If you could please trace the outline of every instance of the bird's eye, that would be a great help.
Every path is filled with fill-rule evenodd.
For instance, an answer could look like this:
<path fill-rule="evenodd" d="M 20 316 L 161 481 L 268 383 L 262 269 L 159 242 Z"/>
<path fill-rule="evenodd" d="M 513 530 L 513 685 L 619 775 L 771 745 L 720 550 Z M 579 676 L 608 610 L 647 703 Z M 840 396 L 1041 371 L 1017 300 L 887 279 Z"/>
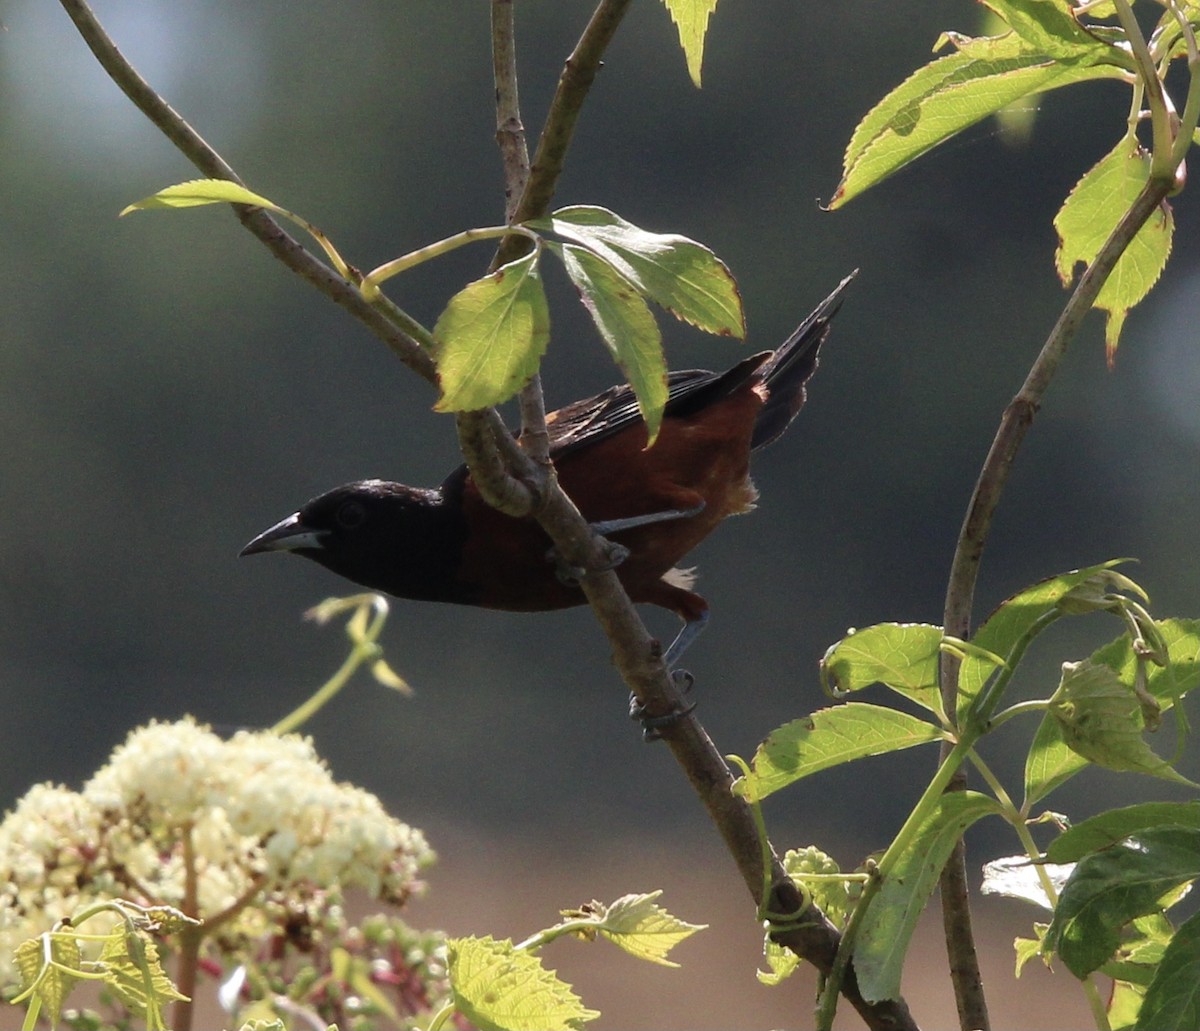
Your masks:
<path fill-rule="evenodd" d="M 366 519 L 366 513 L 364 508 L 358 501 L 348 501 L 339 507 L 336 513 L 336 520 L 339 527 L 345 529 L 354 529 L 361 525 Z"/>

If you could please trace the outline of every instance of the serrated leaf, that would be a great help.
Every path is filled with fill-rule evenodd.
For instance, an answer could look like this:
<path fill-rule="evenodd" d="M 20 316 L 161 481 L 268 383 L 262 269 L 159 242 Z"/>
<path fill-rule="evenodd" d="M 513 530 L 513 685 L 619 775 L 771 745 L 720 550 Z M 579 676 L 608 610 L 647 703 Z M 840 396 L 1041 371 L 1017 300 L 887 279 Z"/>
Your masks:
<path fill-rule="evenodd" d="M 79 970 L 82 960 L 81 951 L 76 939 L 70 933 L 55 933 L 22 942 L 13 952 L 20 976 L 22 992 L 27 990 L 37 982 L 36 995 L 42 1008 L 44 1017 L 52 1027 L 57 1025 L 65 1001 L 77 981 L 67 970 Z M 52 965 L 45 967 L 47 944 Z"/>
<path fill-rule="evenodd" d="M 1200 830 L 1193 828 L 1160 827 L 1148 830 L 1104 850 L 1082 858 L 1061 895 L 1047 938 L 1048 945 L 1056 950 L 1075 977 L 1083 978 L 1101 966 L 1116 952 L 1123 927 L 1137 916 L 1158 912 L 1165 897 L 1180 886 L 1200 876 Z"/>
<path fill-rule="evenodd" d="M 771 940 L 769 936 L 764 941 L 764 958 L 769 968 L 765 971 L 760 969 L 755 972 L 759 983 L 772 987 L 780 984 L 794 973 L 801 966 L 801 959 L 794 951 Z"/>
<path fill-rule="evenodd" d="M 538 271 L 538 249 L 534 250 L 467 286 L 452 298 L 434 328 L 437 364 L 442 395 L 435 407 L 439 412 L 485 409 L 509 399 L 534 376 L 549 340 L 549 318 L 548 307 Z"/>
<path fill-rule="evenodd" d="M 701 87 L 701 71 L 705 38 L 710 17 L 717 4 L 717 0 L 663 0 L 678 30 L 681 46 L 685 55 L 690 77 L 697 88 Z"/>
<path fill-rule="evenodd" d="M 941 648 L 944 634 L 941 627 L 924 624 L 884 623 L 853 631 L 827 651 L 821 662 L 821 680 L 838 694 L 850 693 L 879 682 L 941 717 L 943 712 L 938 685 Z"/>
<path fill-rule="evenodd" d="M 1088 765 L 1088 761 L 1069 747 L 1066 742 L 1061 724 L 1055 717 L 1047 713 L 1035 734 L 1026 758 L 1025 771 L 1025 807 L 1029 808 Z"/>
<path fill-rule="evenodd" d="M 175 988 L 163 969 L 155 942 L 137 932 L 127 932 L 123 926 L 118 926 L 105 939 L 99 962 L 105 974 L 104 982 L 129 1010 L 141 1020 L 148 1021 L 148 1013 L 159 1013 L 166 1003 L 187 998 Z"/>
<path fill-rule="evenodd" d="M 1137 804 L 1106 811 L 1072 826 L 1052 841 L 1046 849 L 1046 859 L 1053 863 L 1068 863 L 1078 861 L 1088 854 L 1112 846 L 1123 839 L 1154 827 L 1170 825 L 1200 829 L 1200 802 L 1152 802 Z"/>
<path fill-rule="evenodd" d="M 120 216 L 140 210 L 185 208 L 220 203 L 233 203 L 261 207 L 285 218 L 305 229 L 322 248 L 339 274 L 349 281 L 357 284 L 359 278 L 341 256 L 327 236 L 322 231 L 302 217 L 279 206 L 268 199 L 228 180 L 212 179 L 199 179 L 172 185 L 128 206 L 120 212 Z"/>
<path fill-rule="evenodd" d="M 1165 668 L 1150 665 L 1147 678 L 1147 689 L 1158 701 L 1164 711 L 1170 708 L 1176 699 L 1200 684 L 1200 620 L 1164 620 L 1157 624 L 1167 646 L 1168 664 Z M 1048 712 L 1036 733 L 1027 757 L 1025 771 L 1025 808 L 1030 807 L 1088 765 L 1088 761 L 1067 746 L 1060 722 Z M 1094 652 L 1090 658 L 1091 662 L 1106 665 L 1115 670 L 1123 683 L 1133 684 L 1137 659 L 1128 635 L 1124 635 Z"/>
<path fill-rule="evenodd" d="M 863 998 L 875 1002 L 899 997 L 903 961 L 912 933 L 952 850 L 966 828 L 985 815 L 999 811 L 999 805 L 990 797 L 974 792 L 951 792 L 941 797 L 937 806 L 921 826 L 906 852 L 885 876 L 879 890 L 869 903 L 855 943 L 853 961 Z"/>
<path fill-rule="evenodd" d="M 1043 959 L 1044 964 L 1049 967 L 1049 955 L 1043 951 L 1043 941 L 1048 924 L 1034 923 L 1034 930 L 1037 937 L 1032 939 L 1019 937 L 1014 940 L 1015 964 L 1015 977 L 1019 978 L 1028 961 L 1039 956 Z"/>
<path fill-rule="evenodd" d="M 1197 786 L 1176 771 L 1152 750 L 1142 735 L 1146 722 L 1138 699 L 1113 668 L 1085 660 L 1078 663 L 1064 663 L 1061 685 L 1050 702 L 1049 712 L 1059 722 L 1064 740 L 1071 749 L 1097 765 L 1118 771 L 1144 773 L 1178 783 Z"/>
<path fill-rule="evenodd" d="M 1081 585 L 1109 573 L 1113 567 L 1128 560 L 1116 559 L 1056 575 L 1031 585 L 1006 600 L 991 613 L 971 639 L 974 645 L 1006 657 L 1016 644 L 1040 618 L 1058 606 L 1070 593 Z M 964 714 L 996 667 L 969 654 L 961 663 L 959 680 L 960 711 Z"/>
<path fill-rule="evenodd" d="M 843 929 L 854 902 L 861 892 L 861 884 L 843 879 L 835 879 L 828 876 L 842 873 L 839 866 L 833 858 L 815 846 L 811 846 L 801 849 L 789 849 L 783 857 L 783 868 L 798 886 L 811 897 L 812 901 L 839 930 Z"/>
<path fill-rule="evenodd" d="M 597 928 L 600 933 L 628 953 L 638 958 L 669 967 L 680 965 L 666 958 L 672 948 L 708 925 L 693 925 L 677 918 L 655 903 L 662 891 L 656 891 L 648 894 L 630 894 L 617 899 L 608 907 L 604 920 Z"/>
<path fill-rule="evenodd" d="M 1050 56 L 1067 59 L 1089 54 L 1096 46 L 1097 41 L 1082 27 L 1062 0 L 988 0 L 988 6 L 1007 23 L 1026 44 Z"/>
<path fill-rule="evenodd" d="M 835 209 L 964 129 L 1027 96 L 1085 80 L 1122 77 L 1126 72 L 1114 63 L 1124 60 L 1118 52 L 1095 39 L 1068 57 L 1056 58 L 1027 42 L 1014 32 L 998 37 L 971 39 L 952 36 L 958 52 L 934 60 L 904 81 L 866 115 L 853 134 L 845 154 L 843 178 L 829 206 Z"/>
<path fill-rule="evenodd" d="M 647 427 L 649 444 L 653 443 L 661 426 L 662 414 L 668 396 L 667 369 L 660 331 L 651 312 L 634 285 L 607 261 L 586 248 L 570 244 L 550 245 L 561 258 L 567 271 L 604 342 L 633 390 Z"/>
<path fill-rule="evenodd" d="M 1184 619 L 1166 619 L 1156 624 L 1167 648 L 1168 665 L 1160 667 L 1151 663 L 1148 668 L 1146 686 L 1149 693 L 1157 700 L 1164 711 L 1189 692 L 1200 686 L 1200 620 Z M 1125 683 L 1133 684 L 1138 659 L 1129 636 L 1123 635 L 1096 651 L 1090 658 L 1092 662 L 1104 664 L 1115 670 Z"/>
<path fill-rule="evenodd" d="M 262 207 L 281 214 L 290 214 L 277 206 L 274 202 L 231 181 L 215 179 L 198 179 L 172 185 L 129 205 L 120 212 L 120 217 L 138 210 L 175 209 L 222 203 L 236 203 Z"/>
<path fill-rule="evenodd" d="M 516 951 L 510 940 L 499 941 L 489 937 L 447 939 L 448 969 L 455 1006 L 469 1023 L 485 1031 L 552 1031 L 557 1028 L 576 1031 L 601 1014 L 584 1007 L 569 985 L 544 968 L 537 956 L 525 951 Z"/>
<path fill-rule="evenodd" d="M 1078 181 L 1053 221 L 1060 240 L 1055 259 L 1056 269 L 1064 285 L 1071 284 L 1078 264 L 1089 265 L 1150 178 L 1151 156 L 1133 139 L 1125 138 Z M 1128 244 L 1099 293 L 1093 306 L 1108 312 L 1106 327 L 1106 355 L 1111 366 L 1116 351 L 1121 327 L 1129 309 L 1141 301 L 1157 281 L 1171 251 L 1174 227 L 1170 206 L 1164 201 Z"/>
<path fill-rule="evenodd" d="M 729 270 L 711 250 L 681 235 L 652 233 L 635 226 L 609 210 L 597 206 L 581 205 L 559 209 L 549 217 L 527 223 L 531 228 L 548 231 L 583 246 L 607 262 L 642 294 L 680 319 L 712 334 L 745 337 L 744 313 L 736 282 Z"/>
<path fill-rule="evenodd" d="M 862 703 L 848 703 L 814 712 L 772 731 L 756 751 L 751 776 L 738 778 L 733 786 L 734 793 L 748 799 L 762 799 L 796 781 L 819 771 L 869 756 L 884 754 L 941 740 L 943 735 L 940 728 L 912 715 L 885 707 Z"/>
<path fill-rule="evenodd" d="M 1160 1031 L 1167 1028 L 1200 1028 L 1200 920 L 1200 914 L 1194 914 L 1177 929 L 1160 962 L 1151 983 L 1145 993 L 1134 1031 Z"/>

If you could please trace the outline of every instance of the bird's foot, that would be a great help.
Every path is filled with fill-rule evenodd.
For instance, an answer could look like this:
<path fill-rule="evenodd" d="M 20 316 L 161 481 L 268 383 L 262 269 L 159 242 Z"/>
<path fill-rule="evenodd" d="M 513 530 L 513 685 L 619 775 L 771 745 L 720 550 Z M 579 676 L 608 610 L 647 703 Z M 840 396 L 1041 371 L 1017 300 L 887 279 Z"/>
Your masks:
<path fill-rule="evenodd" d="M 629 558 L 630 552 L 628 548 L 610 541 L 605 541 L 605 557 L 599 564 L 587 568 L 573 565 L 565 561 L 555 548 L 551 548 L 546 555 L 546 559 L 554 564 L 556 578 L 566 586 L 577 587 L 584 576 L 593 573 L 606 572 L 616 568 Z"/>
<path fill-rule="evenodd" d="M 679 706 L 665 714 L 654 716 L 648 715 L 644 707 L 632 693 L 629 699 L 629 717 L 639 722 L 643 730 L 643 741 L 652 742 L 662 738 L 662 729 L 671 725 L 689 715 L 696 709 L 697 705 L 695 701 Z M 674 686 L 683 694 L 687 694 L 694 685 L 694 677 L 687 670 L 671 670 L 670 676 Z"/>

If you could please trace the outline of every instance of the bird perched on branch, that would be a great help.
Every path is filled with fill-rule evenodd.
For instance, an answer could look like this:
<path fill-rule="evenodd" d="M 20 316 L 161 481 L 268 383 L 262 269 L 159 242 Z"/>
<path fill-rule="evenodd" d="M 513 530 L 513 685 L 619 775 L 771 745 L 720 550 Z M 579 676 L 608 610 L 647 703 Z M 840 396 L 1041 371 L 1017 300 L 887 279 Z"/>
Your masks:
<path fill-rule="evenodd" d="M 758 494 L 748 474 L 751 454 L 780 437 L 805 402 L 805 386 L 852 274 L 835 289 L 778 349 L 751 355 L 723 373 L 695 370 L 672 372 L 659 437 L 650 448 L 634 394 L 629 385 L 616 386 L 547 415 L 551 455 L 561 486 L 594 528 L 628 552 L 615 571 L 632 601 L 660 606 L 677 614 L 685 624 L 664 658 L 672 666 L 704 626 L 709 604 L 691 589 L 693 576 L 676 565 L 727 516 L 750 511 Z M 545 611 L 585 604 L 584 592 L 556 566 L 549 538 L 532 517 L 514 518 L 487 505 L 464 465 L 433 490 L 379 480 L 357 481 L 320 495 L 246 545 L 241 555 L 275 551 L 294 551 L 357 583 L 398 597 L 517 611 Z"/>

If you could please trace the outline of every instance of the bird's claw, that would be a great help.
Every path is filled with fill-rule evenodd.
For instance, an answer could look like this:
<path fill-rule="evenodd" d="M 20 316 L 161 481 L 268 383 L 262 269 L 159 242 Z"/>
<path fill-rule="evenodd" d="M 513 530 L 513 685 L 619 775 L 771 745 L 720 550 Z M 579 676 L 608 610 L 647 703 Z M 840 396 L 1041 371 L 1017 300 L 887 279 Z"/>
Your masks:
<path fill-rule="evenodd" d="M 648 715 L 644 707 L 632 693 L 629 700 L 629 717 L 639 722 L 642 726 L 644 742 L 652 742 L 662 738 L 662 729 L 675 723 L 689 715 L 696 709 L 697 705 L 694 701 L 682 706 L 678 706 L 668 713 L 655 716 Z M 688 670 L 670 670 L 670 678 L 677 689 L 684 694 L 690 691 L 695 682 L 693 675 Z"/>
<path fill-rule="evenodd" d="M 630 554 L 630 549 L 610 541 L 606 543 L 604 559 L 598 564 L 589 568 L 572 565 L 563 560 L 555 548 L 550 549 L 545 558 L 554 564 L 556 578 L 562 584 L 572 587 L 578 586 L 583 577 L 591 573 L 599 573 L 613 570 L 626 561 Z"/>

